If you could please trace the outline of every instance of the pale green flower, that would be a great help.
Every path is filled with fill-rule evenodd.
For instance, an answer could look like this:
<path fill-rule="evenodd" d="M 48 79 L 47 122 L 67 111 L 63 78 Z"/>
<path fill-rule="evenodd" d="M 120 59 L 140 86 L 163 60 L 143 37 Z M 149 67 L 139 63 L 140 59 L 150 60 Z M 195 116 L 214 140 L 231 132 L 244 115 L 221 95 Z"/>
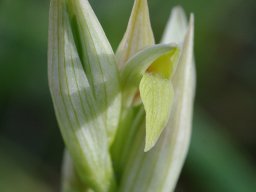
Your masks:
<path fill-rule="evenodd" d="M 186 26 L 183 31 L 181 24 L 186 21 L 183 12 L 180 8 L 175 8 L 172 13 L 168 27 L 166 30 L 170 36 L 174 36 L 177 29 L 181 33 L 185 34 L 181 40 L 177 37 L 172 41 L 182 42 L 182 47 L 181 56 L 177 66 L 177 68 L 171 81 L 173 86 L 174 94 L 174 100 L 167 125 L 165 129 L 154 147 L 148 152 L 144 154 L 144 142 L 142 138 L 145 134 L 144 126 L 141 126 L 134 138 L 132 148 L 122 176 L 120 191 L 135 192 L 139 191 L 152 192 L 158 191 L 161 192 L 167 192 L 174 191 L 177 181 L 179 175 L 185 159 L 189 144 L 191 131 L 191 125 L 193 108 L 193 104 L 195 85 L 195 73 L 193 59 L 193 16 L 191 16 L 189 26 Z M 175 29 L 171 28 L 176 25 Z M 165 36 L 164 39 L 168 39 Z"/>
<path fill-rule="evenodd" d="M 50 9 L 49 30 L 48 67 L 49 85 L 57 118 L 67 149 L 63 164 L 62 191 L 82 192 L 86 191 L 105 192 L 111 191 L 144 192 L 168 192 L 173 191 L 183 164 L 189 144 L 195 85 L 195 74 L 193 58 L 193 15 L 188 25 L 182 8 L 175 8 L 172 13 L 161 44 L 156 45 L 150 23 L 147 0 L 136 0 L 131 15 L 126 32 L 115 55 L 90 5 L 88 0 L 52 0 Z"/>

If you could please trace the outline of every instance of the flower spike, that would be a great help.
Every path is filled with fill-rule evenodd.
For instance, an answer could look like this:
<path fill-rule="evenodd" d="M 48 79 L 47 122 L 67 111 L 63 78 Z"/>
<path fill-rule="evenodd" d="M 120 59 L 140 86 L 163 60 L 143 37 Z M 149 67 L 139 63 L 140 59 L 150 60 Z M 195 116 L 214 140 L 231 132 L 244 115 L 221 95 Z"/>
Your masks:
<path fill-rule="evenodd" d="M 190 140 L 196 77 L 193 53 L 194 29 L 194 19 L 192 14 L 188 24 L 184 11 L 179 7 L 175 7 L 172 12 L 163 36 L 161 43 L 156 45 L 151 27 L 147 0 L 134 0 L 134 4 L 127 29 L 115 55 L 98 20 L 91 7 L 88 0 L 51 0 L 49 20 L 48 67 L 49 86 L 58 123 L 66 146 L 62 174 L 62 192 L 173 192 L 186 156 Z"/>

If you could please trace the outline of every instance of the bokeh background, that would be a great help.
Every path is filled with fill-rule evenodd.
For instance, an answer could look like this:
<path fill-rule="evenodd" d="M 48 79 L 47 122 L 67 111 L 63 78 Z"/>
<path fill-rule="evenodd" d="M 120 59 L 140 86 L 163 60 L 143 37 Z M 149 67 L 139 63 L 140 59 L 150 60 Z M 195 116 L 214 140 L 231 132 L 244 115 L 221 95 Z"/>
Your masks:
<path fill-rule="evenodd" d="M 210 1 L 196 0 L 149 0 L 150 10 L 153 28 L 157 41 L 159 41 L 173 5 L 182 5 L 187 13 L 193 12 L 195 16 L 195 51 L 197 74 L 197 87 L 192 140 L 188 156 L 177 187 L 176 192 L 256 192 L 256 186 L 256 0 L 214 0 Z M 60 173 L 63 149 L 64 145 L 57 125 L 49 92 L 47 80 L 47 33 L 49 0 L 0 0 L 0 7 L 0 192 L 52 192 L 59 191 Z M 114 49 L 116 48 L 125 30 L 133 2 L 133 0 L 90 0 L 92 5 Z"/>

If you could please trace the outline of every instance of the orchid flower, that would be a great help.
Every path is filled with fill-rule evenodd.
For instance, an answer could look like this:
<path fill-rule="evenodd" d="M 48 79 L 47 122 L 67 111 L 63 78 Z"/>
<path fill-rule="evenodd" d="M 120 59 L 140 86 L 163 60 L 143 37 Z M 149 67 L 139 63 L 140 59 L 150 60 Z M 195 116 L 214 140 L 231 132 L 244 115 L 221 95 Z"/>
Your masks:
<path fill-rule="evenodd" d="M 195 73 L 193 51 L 194 20 L 191 14 L 189 24 L 181 7 L 177 7 L 173 9 L 162 40 L 160 44 L 155 44 L 154 37 L 151 26 L 147 0 L 135 0 L 133 8 L 125 34 L 115 54 L 99 22 L 90 5 L 88 0 L 51 0 L 49 23 L 48 72 L 50 90 L 57 119 L 66 147 L 63 164 L 62 187 L 62 192 L 169 192 L 174 190 L 188 150 L 191 130 L 195 84 Z"/>

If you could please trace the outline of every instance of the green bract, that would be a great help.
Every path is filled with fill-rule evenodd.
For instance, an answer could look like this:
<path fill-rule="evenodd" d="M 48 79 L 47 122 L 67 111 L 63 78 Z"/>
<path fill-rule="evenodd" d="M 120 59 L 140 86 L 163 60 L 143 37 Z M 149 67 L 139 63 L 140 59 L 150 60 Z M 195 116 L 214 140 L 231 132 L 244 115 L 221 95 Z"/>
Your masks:
<path fill-rule="evenodd" d="M 49 26 L 48 69 L 49 85 L 56 115 L 61 132 L 67 149 L 64 157 L 62 179 L 62 192 L 69 192 L 150 192 L 168 192 L 173 191 L 183 164 L 189 144 L 195 85 L 195 72 L 193 58 L 193 15 L 188 25 L 182 9 L 178 7 L 173 10 L 161 44 L 156 45 L 150 23 L 147 0 L 135 0 L 134 5 L 127 29 L 115 55 L 90 5 L 88 0 L 51 0 Z"/>

